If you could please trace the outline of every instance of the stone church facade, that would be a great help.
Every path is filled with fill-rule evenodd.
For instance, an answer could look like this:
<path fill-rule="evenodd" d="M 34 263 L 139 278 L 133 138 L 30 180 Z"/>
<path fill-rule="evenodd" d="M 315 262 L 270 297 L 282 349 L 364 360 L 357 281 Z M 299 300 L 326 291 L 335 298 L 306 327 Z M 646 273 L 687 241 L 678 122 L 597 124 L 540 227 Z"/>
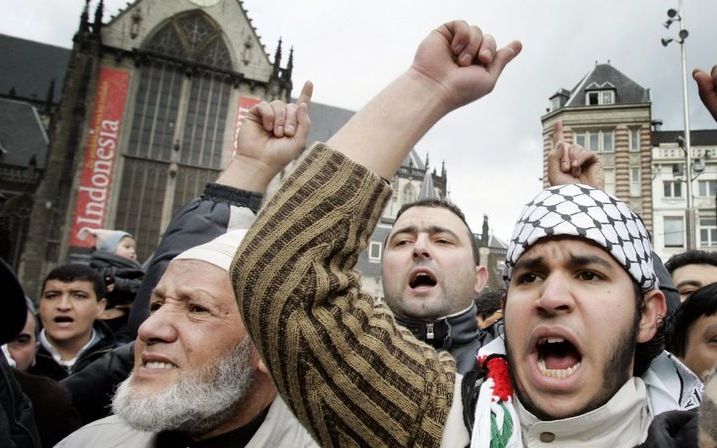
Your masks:
<path fill-rule="evenodd" d="M 175 211 L 202 191 L 205 182 L 215 179 L 231 158 L 243 113 L 260 100 L 289 100 L 292 87 L 293 49 L 282 62 L 282 45 L 279 41 L 272 59 L 268 54 L 239 0 L 177 1 L 137 0 L 106 21 L 103 2 L 85 4 L 65 72 L 61 98 L 50 126 L 48 155 L 43 178 L 35 194 L 25 246 L 18 270 L 30 293 L 36 292 L 38 281 L 57 263 L 85 258 L 93 242 L 83 239 L 83 228 L 115 228 L 128 231 L 137 238 L 139 259 L 147 259 Z"/>

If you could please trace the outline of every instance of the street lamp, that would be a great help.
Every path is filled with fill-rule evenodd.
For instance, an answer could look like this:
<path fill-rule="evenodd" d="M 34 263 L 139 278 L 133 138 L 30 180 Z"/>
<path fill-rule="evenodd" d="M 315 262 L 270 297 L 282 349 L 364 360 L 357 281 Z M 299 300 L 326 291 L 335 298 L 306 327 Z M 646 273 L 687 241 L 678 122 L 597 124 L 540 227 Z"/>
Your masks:
<path fill-rule="evenodd" d="M 684 130 L 684 146 L 680 145 L 685 152 L 687 191 L 686 230 L 687 228 L 687 249 L 692 250 L 696 248 L 695 229 L 695 217 L 693 205 L 692 186 L 692 171 L 691 148 L 688 100 L 685 39 L 690 35 L 684 27 L 684 18 L 682 4 L 682 0 L 680 0 L 678 10 L 670 8 L 667 12 L 668 19 L 664 24 L 665 28 L 669 28 L 674 22 L 679 22 L 680 28 L 676 42 L 680 45 L 681 53 L 682 78 L 683 96 Z M 671 38 L 662 38 L 661 43 L 665 48 L 676 39 Z"/>

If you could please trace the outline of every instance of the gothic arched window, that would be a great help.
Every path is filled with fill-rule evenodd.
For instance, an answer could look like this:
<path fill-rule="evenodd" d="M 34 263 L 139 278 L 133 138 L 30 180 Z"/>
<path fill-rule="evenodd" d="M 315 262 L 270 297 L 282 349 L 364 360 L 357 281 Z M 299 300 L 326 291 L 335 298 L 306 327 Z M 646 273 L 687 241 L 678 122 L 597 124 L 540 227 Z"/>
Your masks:
<path fill-rule="evenodd" d="M 116 228 L 128 231 L 137 237 L 137 249 L 140 259 L 150 255 L 168 218 L 190 199 L 200 194 L 205 182 L 216 178 L 221 167 L 229 100 L 233 85 L 224 73 L 232 68 L 231 56 L 220 27 L 201 11 L 193 11 L 174 16 L 165 22 L 143 43 L 141 51 L 146 55 L 136 73 L 137 88 L 131 108 L 133 112 L 128 143 L 124 152 L 124 165 L 115 224 Z"/>

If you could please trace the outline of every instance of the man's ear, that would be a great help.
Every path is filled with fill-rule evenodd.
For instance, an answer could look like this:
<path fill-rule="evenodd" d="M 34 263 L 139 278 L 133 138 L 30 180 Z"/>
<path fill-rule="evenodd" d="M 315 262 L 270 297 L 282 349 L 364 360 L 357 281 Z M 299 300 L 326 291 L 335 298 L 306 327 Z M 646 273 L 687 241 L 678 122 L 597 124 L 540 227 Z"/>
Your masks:
<path fill-rule="evenodd" d="M 105 298 L 103 298 L 97 301 L 97 309 L 96 318 L 100 318 L 99 317 L 104 311 L 106 307 L 107 302 Z"/>
<path fill-rule="evenodd" d="M 642 310 L 642 315 L 640 319 L 637 338 L 637 343 L 643 343 L 651 340 L 657 332 L 659 322 L 666 314 L 666 299 L 663 292 L 657 288 L 644 294 Z"/>
<path fill-rule="evenodd" d="M 489 276 L 486 266 L 482 266 L 478 265 L 480 266 L 476 266 L 476 275 L 474 289 L 475 293 L 480 293 L 487 283 Z"/>

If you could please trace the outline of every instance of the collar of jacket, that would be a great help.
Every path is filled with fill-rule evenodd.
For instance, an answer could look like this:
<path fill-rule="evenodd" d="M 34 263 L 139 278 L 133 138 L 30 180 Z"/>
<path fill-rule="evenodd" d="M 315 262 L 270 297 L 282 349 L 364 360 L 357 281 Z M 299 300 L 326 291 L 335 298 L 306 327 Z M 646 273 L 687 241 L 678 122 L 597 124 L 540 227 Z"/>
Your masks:
<path fill-rule="evenodd" d="M 431 322 L 427 322 L 396 315 L 395 318 L 398 323 L 410 330 L 413 335 L 418 339 L 432 346 L 437 349 L 449 350 L 458 346 L 473 342 L 477 339 L 479 332 L 475 318 L 476 312 L 474 303 L 469 308 L 458 314 L 440 318 Z"/>

